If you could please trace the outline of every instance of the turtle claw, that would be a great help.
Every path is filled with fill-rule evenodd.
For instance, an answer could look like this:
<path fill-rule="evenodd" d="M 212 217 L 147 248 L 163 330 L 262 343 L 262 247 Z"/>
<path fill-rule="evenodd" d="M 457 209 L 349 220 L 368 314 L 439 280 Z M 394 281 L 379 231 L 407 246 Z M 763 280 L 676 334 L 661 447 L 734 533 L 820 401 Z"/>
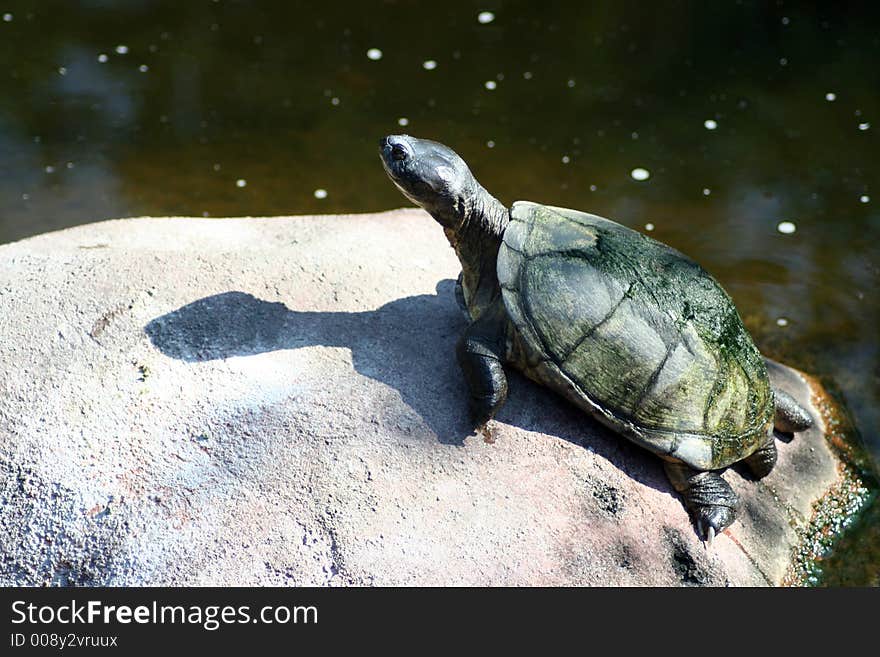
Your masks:
<path fill-rule="evenodd" d="M 494 444 L 496 440 L 496 434 L 491 420 L 487 420 L 487 421 L 477 426 L 475 430 L 475 435 L 482 437 L 484 442 L 488 444 Z"/>
<path fill-rule="evenodd" d="M 707 549 L 712 547 L 713 542 L 715 535 L 715 528 L 710 525 L 706 534 L 706 539 L 705 544 Z"/>
<path fill-rule="evenodd" d="M 701 538 L 705 541 L 706 547 L 711 547 L 714 538 L 719 534 L 734 521 L 736 514 L 734 510 L 729 507 L 718 505 L 708 505 L 697 510 L 697 528 Z"/>
<path fill-rule="evenodd" d="M 699 536 L 704 542 L 704 548 L 709 549 L 712 547 L 714 539 L 716 535 L 716 530 L 714 526 L 708 522 L 704 522 L 703 518 L 698 518 L 697 523 L 697 528 Z"/>

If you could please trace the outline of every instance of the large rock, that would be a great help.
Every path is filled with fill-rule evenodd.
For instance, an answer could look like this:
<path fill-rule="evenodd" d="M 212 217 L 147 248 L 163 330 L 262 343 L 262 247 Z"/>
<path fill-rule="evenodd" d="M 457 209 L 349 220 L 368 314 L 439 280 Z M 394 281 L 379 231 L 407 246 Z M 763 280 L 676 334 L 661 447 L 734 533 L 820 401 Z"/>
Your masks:
<path fill-rule="evenodd" d="M 511 375 L 511 397 L 487 436 L 472 435 L 465 418 L 466 396 L 452 350 L 464 324 L 451 291 L 459 267 L 438 226 L 422 211 L 406 210 L 371 215 L 243 219 L 130 219 L 88 225 L 0 247 L 0 466 L 3 470 L 0 584 L 191 585 L 344 584 L 450 584 L 756 585 L 780 583 L 812 506 L 838 479 L 836 463 L 818 428 L 780 445 L 780 465 L 761 483 L 730 469 L 725 476 L 744 500 L 742 517 L 706 550 L 655 457 L 598 427 L 592 420 L 519 375 Z M 773 368 L 773 377 L 806 403 L 808 388 L 792 370 Z"/>

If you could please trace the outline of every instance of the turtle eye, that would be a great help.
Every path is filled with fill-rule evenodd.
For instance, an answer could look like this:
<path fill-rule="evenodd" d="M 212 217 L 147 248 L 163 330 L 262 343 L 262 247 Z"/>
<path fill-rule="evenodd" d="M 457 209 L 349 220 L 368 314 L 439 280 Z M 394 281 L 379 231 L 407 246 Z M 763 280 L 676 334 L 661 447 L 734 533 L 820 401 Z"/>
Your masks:
<path fill-rule="evenodd" d="M 406 159 L 407 155 L 406 149 L 400 145 L 394 145 L 391 152 L 391 156 L 393 160 L 398 161 Z"/>

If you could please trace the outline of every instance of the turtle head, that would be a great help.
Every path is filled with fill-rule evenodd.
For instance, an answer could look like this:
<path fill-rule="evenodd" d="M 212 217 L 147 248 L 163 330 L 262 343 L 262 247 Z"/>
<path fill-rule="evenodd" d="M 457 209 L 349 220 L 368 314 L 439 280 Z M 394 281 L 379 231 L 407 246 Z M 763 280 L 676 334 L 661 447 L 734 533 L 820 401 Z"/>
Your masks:
<path fill-rule="evenodd" d="M 486 192 L 477 182 L 462 158 L 447 146 L 436 142 L 404 135 L 391 135 L 380 139 L 380 156 L 387 174 L 406 197 L 427 211 L 444 227 L 455 229 L 466 219 L 478 196 Z"/>

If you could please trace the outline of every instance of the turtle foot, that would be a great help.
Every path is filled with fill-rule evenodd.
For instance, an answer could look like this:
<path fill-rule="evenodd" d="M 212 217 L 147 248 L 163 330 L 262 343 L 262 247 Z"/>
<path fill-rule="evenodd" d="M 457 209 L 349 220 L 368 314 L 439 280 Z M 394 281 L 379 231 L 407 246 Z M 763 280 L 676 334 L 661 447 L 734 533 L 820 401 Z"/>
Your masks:
<path fill-rule="evenodd" d="M 735 521 L 740 503 L 738 497 L 731 487 L 717 472 L 696 470 L 682 463 L 674 462 L 664 462 L 665 470 L 674 488 L 681 494 L 693 520 L 700 538 L 710 544 L 712 539 Z"/>

